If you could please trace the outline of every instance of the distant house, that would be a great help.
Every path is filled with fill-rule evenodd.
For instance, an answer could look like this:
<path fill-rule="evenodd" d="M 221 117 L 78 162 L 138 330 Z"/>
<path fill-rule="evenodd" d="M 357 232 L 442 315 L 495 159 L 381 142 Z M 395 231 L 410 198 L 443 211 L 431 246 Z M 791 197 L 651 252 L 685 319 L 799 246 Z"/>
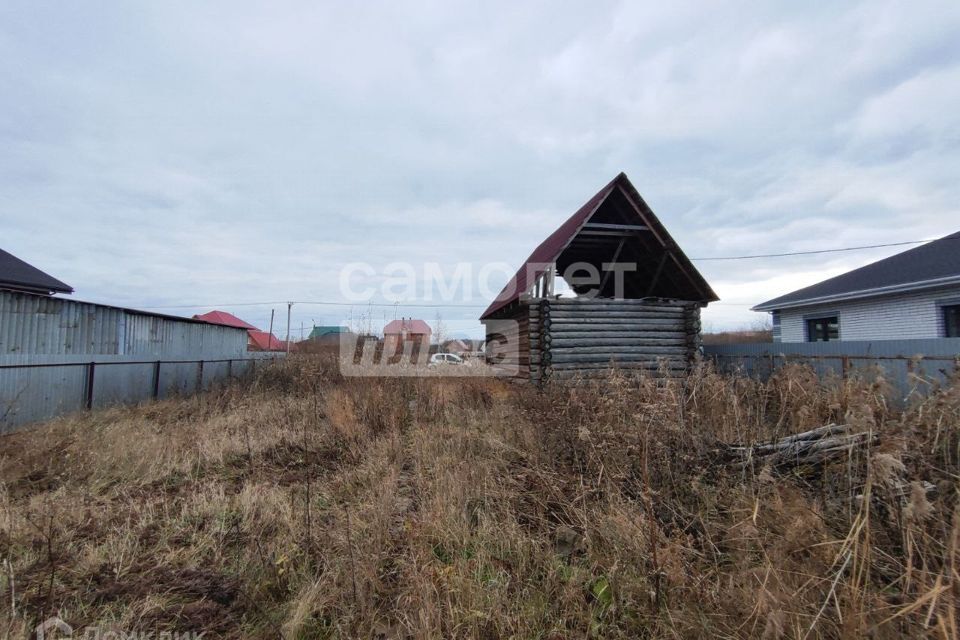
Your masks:
<path fill-rule="evenodd" d="M 448 353 L 460 355 L 475 353 L 483 349 L 484 340 L 474 340 L 461 338 L 459 339 L 453 339 L 445 341 L 442 346 L 442 351 Z"/>
<path fill-rule="evenodd" d="M 258 331 L 258 328 L 244 321 L 232 314 L 222 311 L 215 310 L 206 313 L 192 316 L 195 319 L 202 320 L 207 322 L 251 330 Z"/>
<path fill-rule="evenodd" d="M 210 323 L 245 329 L 248 334 L 248 351 L 281 351 L 286 350 L 286 343 L 267 332 L 262 331 L 258 328 L 227 312 L 216 310 L 206 313 L 192 316 L 196 319 Z"/>
<path fill-rule="evenodd" d="M 4 290 L 43 295 L 51 295 L 55 293 L 71 294 L 74 290 L 68 285 L 5 251 L 0 248 L 0 289 Z"/>
<path fill-rule="evenodd" d="M 327 325 L 328 326 L 320 326 L 314 325 L 308 337 L 308 340 L 326 344 L 335 344 L 339 341 L 341 334 L 351 333 L 347 327 Z"/>
<path fill-rule="evenodd" d="M 280 340 L 275 336 L 264 331 L 254 330 L 248 330 L 248 351 L 282 351 L 286 350 L 286 342 Z"/>
<path fill-rule="evenodd" d="M 771 312 L 775 342 L 801 342 L 909 339 L 947 337 L 960 337 L 960 232 L 937 240 L 757 305 L 752 310 Z"/>
<path fill-rule="evenodd" d="M 388 323 L 384 329 L 384 353 L 393 354 L 401 351 L 408 346 L 413 345 L 425 353 L 425 349 L 429 348 L 432 332 L 430 327 L 424 320 L 409 318 L 402 318 Z"/>
<path fill-rule="evenodd" d="M 458 354 L 470 351 L 469 341 L 464 339 L 452 339 L 443 342 L 441 345 L 441 351 L 445 353 L 451 353 Z"/>

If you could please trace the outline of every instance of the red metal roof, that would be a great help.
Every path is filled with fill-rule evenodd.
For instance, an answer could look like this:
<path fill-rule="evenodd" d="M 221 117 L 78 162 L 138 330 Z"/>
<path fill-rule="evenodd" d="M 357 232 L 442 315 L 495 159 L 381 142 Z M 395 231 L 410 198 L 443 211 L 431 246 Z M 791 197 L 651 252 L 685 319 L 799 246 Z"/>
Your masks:
<path fill-rule="evenodd" d="M 591 198 L 538 246 L 500 293 L 481 315 L 480 320 L 484 319 L 518 299 L 545 270 L 548 265 L 554 263 L 571 241 L 610 195 L 620 188 L 641 214 L 645 222 L 655 229 L 666 240 L 673 243 L 665 229 L 640 196 L 625 174 L 621 172 Z M 716 300 L 717 296 L 681 251 L 675 250 L 675 258 L 687 276 L 696 283 L 698 289 L 704 292 L 703 299 L 711 301 Z"/>
<path fill-rule="evenodd" d="M 432 333 L 432 328 L 424 321 L 419 319 L 406 318 L 390 321 L 384 328 L 384 334 L 400 334 L 404 332 L 411 334 L 424 334 L 428 335 Z"/>
<path fill-rule="evenodd" d="M 224 325 L 238 328 L 242 328 L 256 331 L 258 328 L 250 324 L 227 312 L 215 310 L 207 313 L 193 316 L 194 319 L 202 320 L 210 323 Z"/>
<path fill-rule="evenodd" d="M 248 331 L 249 337 L 257 348 L 264 351 L 278 351 L 285 350 L 286 346 L 285 342 L 280 340 L 274 336 L 264 331 L 254 330 Z"/>
<path fill-rule="evenodd" d="M 482 320 L 520 297 L 540 274 L 545 271 L 545 267 L 536 268 L 538 264 L 548 264 L 554 262 L 567 244 L 592 214 L 614 189 L 618 180 L 627 178 L 622 172 L 599 191 L 538 246 L 497 297 L 480 316 Z"/>

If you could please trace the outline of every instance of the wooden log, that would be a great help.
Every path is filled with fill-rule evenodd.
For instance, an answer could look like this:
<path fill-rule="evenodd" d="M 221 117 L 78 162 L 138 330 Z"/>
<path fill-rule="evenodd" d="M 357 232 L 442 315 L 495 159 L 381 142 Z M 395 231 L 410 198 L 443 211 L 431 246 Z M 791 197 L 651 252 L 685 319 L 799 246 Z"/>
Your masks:
<path fill-rule="evenodd" d="M 551 356 L 553 362 L 557 364 L 564 363 L 589 363 L 587 362 L 601 363 L 616 362 L 616 363 L 639 362 L 658 362 L 658 356 L 654 355 L 638 354 L 623 354 L 613 357 L 609 354 L 583 354 L 555 353 Z M 684 357 L 675 357 L 676 362 L 686 362 Z"/>
<path fill-rule="evenodd" d="M 555 370 L 587 370 L 608 368 L 629 369 L 641 369 L 650 370 L 664 368 L 668 370 L 683 371 L 688 371 L 689 367 L 685 361 L 678 360 L 667 363 L 651 361 L 639 362 L 618 362 L 614 363 L 606 362 L 578 362 L 572 363 L 568 362 L 556 363 L 550 363 Z"/>
<path fill-rule="evenodd" d="M 552 348 L 556 350 L 572 347 L 602 347 L 606 346 L 613 347 L 662 346 L 673 346 L 680 347 L 685 349 L 687 345 L 686 336 L 672 338 L 668 337 L 637 337 L 625 338 L 591 337 L 586 338 L 576 337 L 559 337 L 551 341 Z"/>
<path fill-rule="evenodd" d="M 549 333 L 554 339 L 573 333 L 575 338 L 577 334 L 588 334 L 593 337 L 603 334 L 624 334 L 628 336 L 646 333 L 658 333 L 675 334 L 675 337 L 684 337 L 688 335 L 675 326 L 661 324 L 657 325 L 613 324 L 565 324 L 554 328 Z M 649 337 L 665 337 L 661 335 Z M 614 335 L 608 337 L 616 337 Z"/>
<path fill-rule="evenodd" d="M 605 361 L 600 360 L 588 361 L 565 361 L 552 363 L 557 368 L 571 369 L 580 368 L 601 368 L 605 367 L 626 368 L 654 368 L 662 366 L 670 368 L 687 368 L 687 364 L 685 360 L 681 358 L 657 359 L 609 360 Z"/>
<path fill-rule="evenodd" d="M 685 358 L 679 357 L 674 357 L 666 359 L 662 358 L 644 358 L 636 356 L 630 356 L 625 359 L 617 359 L 613 360 L 607 359 L 582 359 L 563 357 L 558 356 L 551 361 L 551 364 L 559 368 L 574 368 L 587 365 L 624 367 L 636 365 L 645 365 L 660 366 L 661 364 L 671 367 L 682 367 L 687 368 L 688 364 Z"/>
<path fill-rule="evenodd" d="M 660 363 L 619 363 L 615 366 L 609 363 L 562 363 L 552 365 L 554 371 L 558 372 L 605 370 L 644 371 L 652 371 L 663 370 L 678 373 L 689 371 L 686 363 L 679 362 L 667 365 Z"/>
<path fill-rule="evenodd" d="M 617 345 L 615 346 L 574 346 L 554 347 L 550 350 L 555 356 L 564 355 L 594 355 L 608 358 L 623 355 L 637 354 L 650 356 L 667 355 L 685 356 L 687 352 L 684 346 L 658 346 L 652 345 L 630 346 Z"/>
<path fill-rule="evenodd" d="M 671 379 L 678 380 L 686 377 L 686 372 L 662 372 L 658 370 L 627 370 L 597 369 L 599 370 L 581 371 L 583 370 L 571 371 L 556 371 L 552 374 L 552 378 L 557 381 L 563 381 L 601 379 L 607 378 L 615 373 L 619 375 L 630 377 L 650 377 L 660 379 Z"/>
<path fill-rule="evenodd" d="M 559 309 L 551 312 L 549 317 L 554 320 L 562 320 L 570 318 L 587 317 L 611 317 L 634 318 L 668 318 L 682 321 L 684 317 L 683 309 L 656 310 L 634 310 L 604 309 L 599 309 L 584 310 L 576 309 Z"/>
<path fill-rule="evenodd" d="M 579 316 L 553 320 L 549 326 L 551 331 L 568 327 L 607 325 L 614 327 L 623 325 L 641 327 L 649 327 L 653 326 L 670 328 L 668 330 L 686 330 L 681 318 L 645 317 L 609 317 L 602 315 L 594 316 Z"/>
<path fill-rule="evenodd" d="M 579 370 L 554 370 L 551 374 L 552 379 L 561 380 L 576 378 L 599 378 L 608 377 L 614 374 L 629 376 L 658 377 L 679 379 L 684 377 L 688 374 L 686 370 L 671 370 L 649 369 L 624 369 L 602 368 L 601 369 Z"/>
<path fill-rule="evenodd" d="M 878 436 L 871 432 L 850 433 L 850 426 L 830 424 L 799 434 L 792 435 L 776 441 L 749 446 L 739 445 L 728 445 L 718 453 L 729 459 L 733 460 L 739 467 L 768 465 L 775 469 L 784 469 L 802 465 L 818 465 L 833 459 L 842 459 L 848 456 L 851 451 L 868 446 L 877 441 Z"/>
<path fill-rule="evenodd" d="M 684 310 L 672 308 L 668 309 L 636 309 L 632 310 L 612 308 L 598 308 L 594 309 L 559 309 L 553 310 L 550 314 L 550 318 L 557 319 L 571 317 L 583 317 L 603 315 L 631 317 L 650 317 L 673 318 L 679 319 L 684 317 Z"/>
<path fill-rule="evenodd" d="M 634 330 L 612 331 L 598 329 L 583 331 L 563 331 L 551 332 L 551 341 L 574 339 L 607 339 L 638 340 L 647 338 L 660 339 L 669 339 L 686 340 L 687 334 L 681 331 L 666 331 Z"/>
<path fill-rule="evenodd" d="M 560 308 L 573 307 L 577 308 L 595 306 L 605 306 L 614 305 L 632 308 L 680 308 L 699 307 L 696 303 L 685 301 L 628 299 L 624 298 L 595 298 L 561 298 L 549 301 L 552 308 L 556 309 Z"/>
<path fill-rule="evenodd" d="M 827 425 L 803 432 L 784 437 L 774 443 L 755 445 L 753 449 L 772 446 L 785 446 L 796 442 L 817 440 L 825 437 L 848 432 L 850 428 L 846 425 L 839 425 L 832 423 Z M 746 450 L 752 447 L 748 446 L 730 445 L 731 450 Z"/>

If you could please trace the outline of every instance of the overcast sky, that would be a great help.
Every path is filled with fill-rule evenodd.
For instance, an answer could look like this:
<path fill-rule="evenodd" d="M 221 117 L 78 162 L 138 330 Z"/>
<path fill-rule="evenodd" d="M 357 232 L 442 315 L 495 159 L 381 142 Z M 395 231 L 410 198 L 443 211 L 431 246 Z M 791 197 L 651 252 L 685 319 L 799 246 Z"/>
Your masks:
<path fill-rule="evenodd" d="M 75 287 L 77 298 L 186 314 L 221 307 L 266 328 L 270 307 L 238 303 L 293 300 L 342 300 L 338 276 L 343 265 L 361 259 L 380 271 L 393 262 L 456 264 L 521 263 L 540 241 L 618 172 L 623 170 L 691 258 L 819 249 L 937 237 L 960 229 L 960 3 L 825 3 L 671 2 L 532 3 L 221 3 L 0 2 L 0 246 Z M 764 316 L 748 311 L 754 304 L 896 252 L 903 248 L 790 258 L 696 263 L 722 299 L 704 313 L 708 328 L 745 326 Z M 335 324 L 367 311 L 361 308 L 296 305 L 293 324 Z M 489 300 L 473 291 L 473 307 L 441 310 L 450 331 L 480 335 L 476 317 Z M 375 309 L 374 324 L 399 314 L 434 319 L 435 309 Z"/>

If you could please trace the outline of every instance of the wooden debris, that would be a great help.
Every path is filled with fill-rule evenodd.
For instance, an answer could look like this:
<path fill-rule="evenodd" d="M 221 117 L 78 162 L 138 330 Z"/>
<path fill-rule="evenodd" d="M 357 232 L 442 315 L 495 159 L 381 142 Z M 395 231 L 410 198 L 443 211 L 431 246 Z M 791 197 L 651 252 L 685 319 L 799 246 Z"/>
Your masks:
<path fill-rule="evenodd" d="M 781 470 L 802 465 L 817 465 L 832 459 L 844 457 L 854 450 L 876 442 L 877 436 L 871 432 L 852 433 L 849 425 L 829 424 L 809 431 L 784 437 L 773 442 L 749 446 L 737 445 L 727 445 L 720 453 L 726 459 L 741 466 L 768 466 Z"/>

